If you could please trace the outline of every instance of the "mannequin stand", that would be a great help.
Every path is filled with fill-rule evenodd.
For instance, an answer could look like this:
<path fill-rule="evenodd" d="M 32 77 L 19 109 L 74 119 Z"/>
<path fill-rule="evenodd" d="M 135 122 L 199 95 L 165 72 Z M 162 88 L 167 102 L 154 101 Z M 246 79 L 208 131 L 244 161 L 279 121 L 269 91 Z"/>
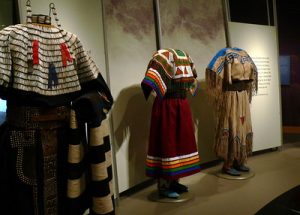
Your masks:
<path fill-rule="evenodd" d="M 149 200 L 152 201 L 166 203 L 176 203 L 185 202 L 190 200 L 194 198 L 194 194 L 190 192 L 181 193 L 179 197 L 177 198 L 169 198 L 159 195 L 159 194 L 158 190 L 154 190 L 156 191 L 151 192 L 148 197 Z"/>
<path fill-rule="evenodd" d="M 255 173 L 254 172 L 250 170 L 249 172 L 239 172 L 242 174 L 239 176 L 233 176 L 223 173 L 221 169 L 220 171 L 217 172 L 216 175 L 218 177 L 231 180 L 243 180 L 248 179 L 252 177 L 254 177 Z"/>

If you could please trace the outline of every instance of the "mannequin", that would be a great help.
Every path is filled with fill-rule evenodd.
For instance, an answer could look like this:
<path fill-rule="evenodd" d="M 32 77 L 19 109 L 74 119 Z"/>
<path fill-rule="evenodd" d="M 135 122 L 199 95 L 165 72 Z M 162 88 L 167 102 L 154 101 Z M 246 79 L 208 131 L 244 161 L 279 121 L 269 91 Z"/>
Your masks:
<path fill-rule="evenodd" d="M 187 192 L 188 188 L 184 185 L 179 183 L 180 178 L 200 172 L 199 159 L 194 133 L 192 116 L 186 96 L 188 91 L 195 95 L 198 85 L 196 78 L 197 77 L 193 62 L 188 54 L 180 50 L 168 49 L 162 49 L 155 52 L 148 66 L 147 71 L 141 85 L 146 99 L 147 99 L 153 90 L 156 94 L 152 112 L 150 134 L 148 151 L 146 165 L 146 175 L 157 179 L 159 195 L 169 198 L 179 198 L 181 192 Z"/>
<path fill-rule="evenodd" d="M 50 8 L 57 22 L 57 27 L 51 23 L 51 17 L 44 15 L 32 15 L 30 1 L 27 1 L 27 23 L 10 26 L 0 31 L 0 98 L 7 100 L 7 114 L 5 123 L 0 127 L 0 181 L 0 191 L 5 198 L 0 202 L 2 214 L 67 215 L 82 215 L 86 209 L 90 209 L 90 214 L 114 214 L 113 201 L 109 135 L 105 119 L 113 101 L 110 91 L 94 61 L 86 54 L 80 41 L 75 35 L 60 28 L 54 5 L 50 3 Z M 85 134 L 85 123 L 87 123 L 88 135 Z"/>
<path fill-rule="evenodd" d="M 250 168 L 246 166 L 247 155 L 248 157 L 252 152 L 252 146 L 253 136 L 250 109 L 250 104 L 252 97 L 252 93 L 257 90 L 257 69 L 250 56 L 244 50 L 237 48 L 223 48 L 216 54 L 209 64 L 206 70 L 206 79 L 209 91 L 212 95 L 214 99 L 217 113 L 216 140 L 214 147 L 215 154 L 224 160 L 224 164 L 222 169 L 223 173 L 234 176 L 239 176 L 243 172 L 249 172 Z"/>

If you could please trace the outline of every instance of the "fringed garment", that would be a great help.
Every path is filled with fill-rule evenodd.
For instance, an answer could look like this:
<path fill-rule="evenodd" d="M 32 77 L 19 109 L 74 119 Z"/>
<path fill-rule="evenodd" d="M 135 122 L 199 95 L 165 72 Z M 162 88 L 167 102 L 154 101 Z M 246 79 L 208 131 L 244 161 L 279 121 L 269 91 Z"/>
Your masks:
<path fill-rule="evenodd" d="M 141 84 L 146 100 L 153 89 L 157 93 L 152 110 L 150 134 L 147 158 L 146 163 L 146 175 L 150 177 L 174 180 L 196 173 L 200 171 L 198 152 L 194 134 L 194 128 L 191 111 L 187 100 L 186 95 L 189 90 L 194 94 L 196 93 L 198 84 L 196 78 L 196 72 L 191 58 L 183 51 L 171 49 L 162 49 L 155 53 L 148 66 L 146 74 Z"/>
<path fill-rule="evenodd" d="M 214 99 L 217 111 L 217 118 L 216 135 L 214 148 L 215 154 L 231 164 L 235 160 L 240 164 L 245 163 L 247 156 L 252 153 L 252 144 L 253 138 L 250 108 L 250 104 L 253 92 L 257 91 L 257 69 L 250 56 L 244 50 L 237 48 L 224 48 L 219 51 L 210 62 L 206 70 L 206 80 L 208 84 L 208 88 Z"/>
<path fill-rule="evenodd" d="M 0 206 L 4 214 L 61 215 L 81 215 L 86 209 L 90 208 L 90 214 L 114 214 L 112 187 L 111 159 L 109 138 L 104 120 L 113 100 L 110 91 L 93 60 L 87 54 L 77 36 L 58 27 L 51 25 L 49 17 L 41 15 L 35 15 L 32 20 L 49 20 L 43 24 L 37 23 L 20 24 L 7 27 L 0 31 L 0 97 L 7 100 L 7 118 L 5 123 L 1 126 L 0 163 L 1 194 L 6 197 Z M 75 120 L 70 116 L 71 104 L 75 105 L 77 100 L 92 92 L 100 99 L 89 102 L 90 97 L 84 98 L 76 112 L 80 111 L 79 128 L 74 127 L 74 122 L 70 128 L 70 119 Z M 89 134 L 85 135 L 85 129 L 82 123 L 88 123 Z"/>

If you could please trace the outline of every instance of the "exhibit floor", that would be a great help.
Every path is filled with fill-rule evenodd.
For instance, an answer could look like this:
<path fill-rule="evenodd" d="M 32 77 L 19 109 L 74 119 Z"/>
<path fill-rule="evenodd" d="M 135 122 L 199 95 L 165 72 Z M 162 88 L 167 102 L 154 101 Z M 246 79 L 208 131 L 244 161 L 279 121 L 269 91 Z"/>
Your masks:
<path fill-rule="evenodd" d="M 121 197 L 116 208 L 117 215 L 221 215 L 252 215 L 272 200 L 283 193 L 300 184 L 300 142 L 289 143 L 284 144 L 281 150 L 254 155 L 248 159 L 248 164 L 255 173 L 254 177 L 244 180 L 234 180 L 224 179 L 216 176 L 216 173 L 221 169 L 221 164 L 203 170 L 199 173 L 182 179 L 181 182 L 189 187 L 191 193 L 195 196 L 191 200 L 179 203 L 165 203 L 150 201 L 147 197 L 156 189 L 155 185 L 148 186 L 140 191 L 130 195 Z"/>

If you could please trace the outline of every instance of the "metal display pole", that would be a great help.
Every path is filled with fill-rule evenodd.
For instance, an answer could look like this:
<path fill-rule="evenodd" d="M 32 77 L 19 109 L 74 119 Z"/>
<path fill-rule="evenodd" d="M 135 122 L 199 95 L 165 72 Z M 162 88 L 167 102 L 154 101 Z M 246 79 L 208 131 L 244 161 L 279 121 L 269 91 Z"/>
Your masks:
<path fill-rule="evenodd" d="M 223 0 L 223 5 L 224 21 L 225 31 L 226 43 L 227 47 L 231 47 L 232 44 L 231 43 L 229 30 L 228 23 L 229 22 L 231 21 L 230 10 L 230 8 L 228 0 Z"/>
<path fill-rule="evenodd" d="M 156 42 L 157 50 L 161 49 L 162 47 L 162 39 L 161 24 L 160 13 L 159 0 L 153 0 L 154 13 L 155 25 L 156 38 Z"/>
<path fill-rule="evenodd" d="M 110 76 L 108 50 L 106 29 L 105 13 L 105 9 L 104 5 L 103 0 L 101 0 L 102 14 L 103 33 L 104 43 L 105 64 L 106 66 L 106 81 L 109 88 L 110 88 Z M 115 150 L 113 137 L 111 134 L 110 136 L 112 151 L 112 158 L 113 172 L 114 180 L 115 200 L 115 204 L 118 205 L 119 203 L 120 194 L 119 193 L 119 187 L 117 170 L 116 159 L 116 150 Z M 113 116 L 110 112 L 109 116 L 110 132 L 114 131 L 113 120 Z"/>

